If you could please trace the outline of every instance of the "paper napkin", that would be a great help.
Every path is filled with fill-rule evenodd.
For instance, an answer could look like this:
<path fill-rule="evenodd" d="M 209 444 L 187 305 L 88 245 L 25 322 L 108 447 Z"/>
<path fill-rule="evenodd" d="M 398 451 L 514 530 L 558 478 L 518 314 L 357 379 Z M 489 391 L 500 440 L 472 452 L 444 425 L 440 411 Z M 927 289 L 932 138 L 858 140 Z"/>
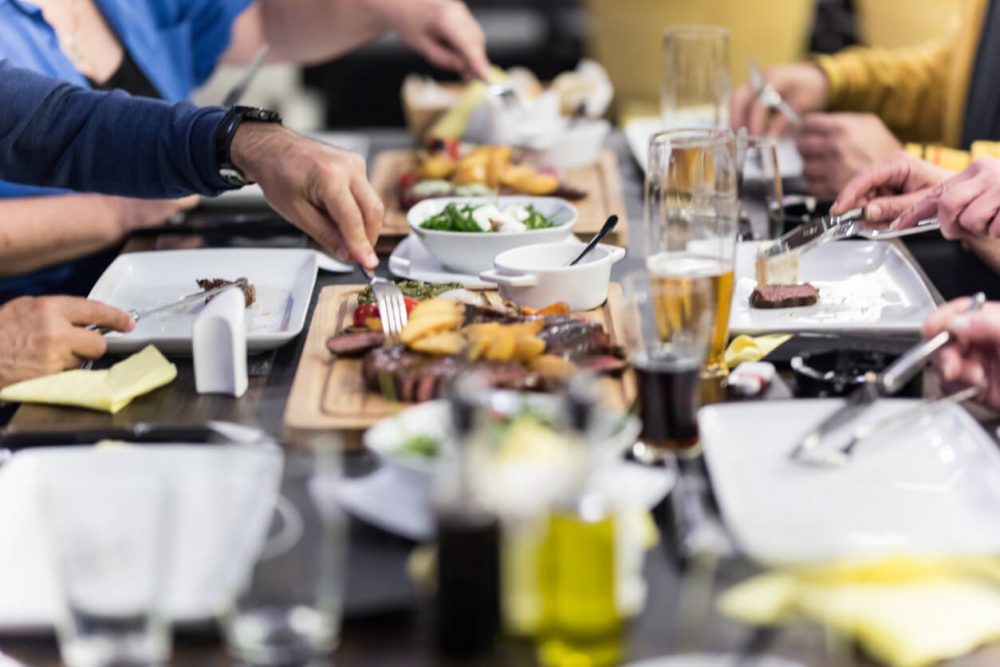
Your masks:
<path fill-rule="evenodd" d="M 734 618 L 753 625 L 773 625 L 797 618 L 805 617 L 857 640 L 870 655 L 893 667 L 921 667 L 966 654 L 985 644 L 1000 640 L 1000 559 L 987 557 L 935 558 L 893 557 L 860 564 L 841 564 L 820 568 L 766 574 L 755 577 L 727 591 L 720 600 L 721 611 Z"/>
<path fill-rule="evenodd" d="M 176 366 L 169 361 L 152 345 L 104 370 L 72 370 L 26 381 L 9 386 L 0 391 L 0 401 L 78 406 L 115 414 L 137 397 L 172 382 L 177 374 Z"/>
<path fill-rule="evenodd" d="M 791 334 L 768 334 L 755 337 L 741 335 L 734 338 L 724 353 L 724 361 L 728 368 L 734 368 L 741 363 L 759 361 L 772 352 L 791 338 Z"/>

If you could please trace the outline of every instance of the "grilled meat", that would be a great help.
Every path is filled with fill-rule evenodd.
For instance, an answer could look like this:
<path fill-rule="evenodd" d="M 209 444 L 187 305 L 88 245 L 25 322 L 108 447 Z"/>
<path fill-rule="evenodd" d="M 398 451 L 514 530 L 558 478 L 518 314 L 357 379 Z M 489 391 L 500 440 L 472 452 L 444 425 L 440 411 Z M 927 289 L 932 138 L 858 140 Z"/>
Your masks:
<path fill-rule="evenodd" d="M 772 309 L 812 306 L 818 302 L 819 292 L 813 285 L 806 283 L 794 285 L 768 285 L 756 288 L 751 294 L 749 301 L 751 307 L 761 309 Z"/>
<path fill-rule="evenodd" d="M 334 355 L 347 357 L 359 356 L 368 351 L 384 345 L 386 339 L 383 332 L 363 330 L 357 331 L 346 330 L 327 340 L 327 347 Z"/>
<path fill-rule="evenodd" d="M 199 288 L 206 292 L 221 287 L 232 285 L 237 285 L 239 281 L 244 281 L 238 285 L 243 292 L 245 303 L 245 307 L 249 308 L 256 300 L 256 288 L 245 278 L 239 278 L 236 280 L 229 280 L 218 278 L 212 279 L 197 279 L 196 281 Z"/>

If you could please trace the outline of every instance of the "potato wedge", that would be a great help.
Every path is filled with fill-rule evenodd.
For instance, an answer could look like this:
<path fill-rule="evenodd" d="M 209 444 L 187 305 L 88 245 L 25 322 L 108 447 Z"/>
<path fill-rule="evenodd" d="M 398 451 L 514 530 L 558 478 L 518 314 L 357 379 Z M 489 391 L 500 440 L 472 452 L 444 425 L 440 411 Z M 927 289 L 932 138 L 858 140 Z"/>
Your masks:
<path fill-rule="evenodd" d="M 476 337 L 470 337 L 469 343 L 466 349 L 466 356 L 471 361 L 476 361 L 482 358 L 491 344 L 491 338 L 486 336 L 478 336 Z"/>
<path fill-rule="evenodd" d="M 455 171 L 458 164 L 448 156 L 443 154 L 436 154 L 429 157 L 421 164 L 419 172 L 421 177 L 425 179 L 432 179 L 436 180 L 449 178 Z"/>
<path fill-rule="evenodd" d="M 418 339 L 435 334 L 451 331 L 457 331 L 461 326 L 463 319 L 460 314 L 441 313 L 431 314 L 417 318 L 411 318 L 400 334 L 400 340 L 409 346 Z"/>
<path fill-rule="evenodd" d="M 448 314 L 464 315 L 464 305 L 457 301 L 448 299 L 432 299 L 419 303 L 410 313 L 408 319 L 410 321 L 429 315 Z"/>
<path fill-rule="evenodd" d="M 416 340 L 408 346 L 415 351 L 436 356 L 451 356 L 460 354 L 466 346 L 466 341 L 465 337 L 455 331 L 427 336 Z"/>
<path fill-rule="evenodd" d="M 515 340 L 514 358 L 519 361 L 528 362 L 540 356 L 544 353 L 546 346 L 545 342 L 534 336 L 522 337 Z"/>
<path fill-rule="evenodd" d="M 485 349 L 484 358 L 490 361 L 509 361 L 513 359 L 516 344 L 514 335 L 504 327 L 494 336 L 490 338 L 490 345 Z"/>
<path fill-rule="evenodd" d="M 529 320 L 521 322 L 504 325 L 504 328 L 511 332 L 516 338 L 523 337 L 529 337 L 537 335 L 542 329 L 544 325 L 543 319 L 539 319 Z"/>
<path fill-rule="evenodd" d="M 542 375 L 549 378 L 561 381 L 569 380 L 577 371 L 577 367 L 570 361 L 562 357 L 554 355 L 542 355 L 531 361 L 528 365 L 529 369 Z"/>

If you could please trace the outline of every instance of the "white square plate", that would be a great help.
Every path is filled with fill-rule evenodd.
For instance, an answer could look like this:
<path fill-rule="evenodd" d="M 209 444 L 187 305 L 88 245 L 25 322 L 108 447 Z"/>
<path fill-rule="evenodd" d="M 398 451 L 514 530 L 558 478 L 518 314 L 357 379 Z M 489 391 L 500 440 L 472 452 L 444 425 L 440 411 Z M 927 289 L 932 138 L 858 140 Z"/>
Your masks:
<path fill-rule="evenodd" d="M 316 278 L 316 252 L 308 249 L 199 249 L 129 253 L 118 256 L 94 286 L 88 297 L 123 309 L 140 311 L 175 301 L 198 291 L 196 280 L 200 278 L 223 278 L 231 281 L 244 276 L 256 287 L 257 301 L 247 311 L 247 346 L 250 353 L 277 348 L 298 335 L 303 329 Z M 109 353 L 130 353 L 153 343 L 165 354 L 191 355 L 192 324 L 205 305 L 201 303 L 187 309 L 163 312 L 139 321 L 135 329 L 127 334 L 110 333 L 106 336 Z"/>
<path fill-rule="evenodd" d="M 809 282 L 820 290 L 819 302 L 815 306 L 780 309 L 754 309 L 749 306 L 749 296 L 756 286 L 755 261 L 759 243 L 740 243 L 737 248 L 735 271 L 735 285 L 729 330 L 735 334 L 755 334 L 775 332 L 834 332 L 911 334 L 919 332 L 925 319 L 936 307 L 933 297 L 918 272 L 893 244 L 875 241 L 842 241 L 821 246 L 801 255 L 799 277 L 802 282 Z"/>
<path fill-rule="evenodd" d="M 794 400 L 704 407 L 698 416 L 701 437 L 716 496 L 726 522 L 740 546 L 752 557 L 767 564 L 785 564 L 896 553 L 1000 553 L 1000 449 L 963 408 L 953 406 L 932 412 L 904 427 L 874 435 L 857 446 L 849 463 L 841 468 L 810 466 L 791 460 L 787 455 L 797 441 L 844 402 L 840 400 Z M 881 401 L 860 419 L 868 422 L 913 406 L 913 400 Z"/>

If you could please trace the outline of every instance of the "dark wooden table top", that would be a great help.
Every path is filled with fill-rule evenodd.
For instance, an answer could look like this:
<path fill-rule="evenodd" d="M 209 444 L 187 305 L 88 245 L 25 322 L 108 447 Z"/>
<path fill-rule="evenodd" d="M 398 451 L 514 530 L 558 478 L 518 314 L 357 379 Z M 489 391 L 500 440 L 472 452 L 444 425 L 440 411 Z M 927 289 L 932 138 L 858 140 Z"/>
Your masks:
<path fill-rule="evenodd" d="M 432 643 L 432 620 L 427 601 L 413 589 L 404 566 L 414 544 L 352 519 L 350 567 L 344 625 L 339 649 L 325 665 L 420 667 L 451 664 L 435 654 Z M 251 425 L 290 441 L 297 435 L 283 431 L 282 414 L 304 340 L 304 334 L 277 351 L 250 358 L 250 390 L 240 399 L 196 394 L 190 361 L 178 360 L 179 376 L 173 384 L 138 399 L 115 416 L 69 408 L 21 406 L 8 427 L 16 432 L 62 429 L 73 431 L 130 426 L 140 422 L 197 425 L 213 418 Z M 654 517 L 665 539 L 648 554 L 645 569 L 650 592 L 645 610 L 628 628 L 628 657 L 636 659 L 670 654 L 691 646 L 679 635 L 678 589 L 686 573 L 673 550 L 673 511 L 668 501 L 655 510 Z M 778 632 L 769 642 L 768 653 L 795 659 L 809 666 L 869 665 L 858 653 L 830 646 L 822 630 L 804 623 Z M 232 664 L 214 628 L 177 631 L 172 665 L 210 667 Z M 0 636 L 0 649 L 30 666 L 44 666 L 60 664 L 53 636 L 22 637 Z M 705 623 L 699 649 L 709 651 L 735 651 L 756 637 L 749 629 L 713 614 Z M 619 151 L 633 244 L 641 240 L 641 176 L 620 135 L 611 144 Z M 535 664 L 530 642 L 506 639 L 489 658 L 466 664 L 516 667 Z M 719 591 L 754 572 L 753 564 L 734 558 L 721 564 L 715 587 Z M 407 144 L 403 131 L 371 132 L 373 152 Z M 993 647 L 951 664 L 974 667 L 1000 664 L 1000 647 Z M 370 455 L 360 452 L 349 455 L 346 462 L 349 475 L 363 474 L 378 465 Z M 361 274 L 339 275 L 320 272 L 315 290 L 331 284 L 361 282 Z M 617 276 L 635 267 L 638 260 L 631 259 L 616 269 Z M 788 397 L 788 388 L 780 383 L 773 395 Z M 154 241 L 148 238 L 135 241 L 133 247 L 147 246 Z M 302 242 L 284 239 L 281 244 Z"/>

